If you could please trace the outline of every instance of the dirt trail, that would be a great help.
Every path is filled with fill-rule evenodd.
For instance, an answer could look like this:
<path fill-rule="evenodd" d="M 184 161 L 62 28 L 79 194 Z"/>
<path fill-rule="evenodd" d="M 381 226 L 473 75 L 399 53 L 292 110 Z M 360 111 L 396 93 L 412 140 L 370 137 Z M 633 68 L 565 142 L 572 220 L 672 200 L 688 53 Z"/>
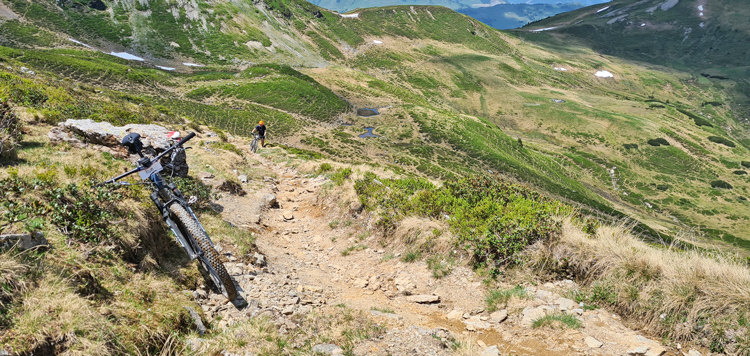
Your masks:
<path fill-rule="evenodd" d="M 239 286 L 248 306 L 235 307 L 212 295 L 201 302 L 208 318 L 221 315 L 220 327 L 233 321 L 265 315 L 272 318 L 283 318 L 341 304 L 364 311 L 376 321 L 385 324 L 388 330 L 384 337 L 361 341 L 353 350 L 356 355 L 454 354 L 453 350 L 435 342 L 434 333 L 450 334 L 471 344 L 456 351 L 471 354 L 495 355 L 494 344 L 501 355 L 682 355 L 687 349 L 668 348 L 626 327 L 616 315 L 601 309 L 583 311 L 581 306 L 563 296 L 577 285 L 570 280 L 527 287 L 529 298 L 513 298 L 504 310 L 494 313 L 484 310 L 487 289 L 473 271 L 463 266 L 455 267 L 449 275 L 440 279 L 433 278 L 424 261 L 409 263 L 402 262 L 397 251 L 381 245 L 377 234 L 368 229 L 372 222 L 368 213 L 351 212 L 349 203 L 334 191 L 326 177 L 305 177 L 293 168 L 256 156 L 263 168 L 276 174 L 276 179 L 265 178 L 265 187 L 244 197 L 226 196 L 216 202 L 223 207 L 222 218 L 236 226 L 253 230 L 258 234 L 256 245 L 265 258 L 266 266 L 260 268 L 258 261 L 231 260 L 225 264 Z M 546 313 L 571 314 L 581 321 L 581 328 L 532 328 L 528 323 Z M 409 295 L 440 296 L 438 303 L 422 304 L 410 300 Z M 274 194 L 278 205 L 272 208 L 263 207 L 269 194 Z M 225 244 L 219 248 L 230 257 L 236 246 Z"/>

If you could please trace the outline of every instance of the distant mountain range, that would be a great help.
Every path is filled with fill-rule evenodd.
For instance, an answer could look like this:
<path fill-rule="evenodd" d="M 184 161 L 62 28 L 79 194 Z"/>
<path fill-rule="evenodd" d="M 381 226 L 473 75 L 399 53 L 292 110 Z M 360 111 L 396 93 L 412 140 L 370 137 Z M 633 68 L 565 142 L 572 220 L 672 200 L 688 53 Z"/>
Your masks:
<path fill-rule="evenodd" d="M 608 2 L 608 0 L 501 0 L 307 0 L 314 4 L 327 9 L 340 12 L 346 12 L 360 8 L 379 7 L 397 5 L 429 5 L 444 6 L 477 19 L 495 28 L 502 29 L 510 29 L 523 26 L 528 23 L 549 17 L 560 13 L 575 10 L 587 6 Z"/>

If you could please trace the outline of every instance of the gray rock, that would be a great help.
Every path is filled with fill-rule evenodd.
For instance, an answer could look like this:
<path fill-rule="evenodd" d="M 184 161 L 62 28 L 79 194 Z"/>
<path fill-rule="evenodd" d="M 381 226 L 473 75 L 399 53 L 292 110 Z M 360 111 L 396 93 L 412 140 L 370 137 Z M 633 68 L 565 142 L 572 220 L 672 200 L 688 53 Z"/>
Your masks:
<path fill-rule="evenodd" d="M 313 354 L 319 353 L 320 354 L 331 355 L 335 355 L 342 354 L 343 350 L 339 347 L 333 344 L 319 344 L 314 346 L 313 346 L 312 350 L 311 350 Z"/>
<path fill-rule="evenodd" d="M 257 196 L 258 199 L 261 203 L 261 207 L 266 209 L 273 208 L 278 208 L 278 204 L 277 199 L 275 195 L 270 193 L 264 193 Z"/>
<path fill-rule="evenodd" d="M 499 356 L 500 354 L 500 352 L 497 346 L 495 345 L 488 347 L 483 351 L 482 356 Z"/>
<path fill-rule="evenodd" d="M 504 309 L 503 310 L 497 311 L 492 313 L 489 320 L 493 323 L 500 323 L 506 320 L 508 315 L 508 311 Z"/>
<path fill-rule="evenodd" d="M 423 304 L 438 303 L 440 302 L 440 297 L 435 295 L 414 295 L 412 296 L 408 296 L 406 299 L 411 302 Z"/>
<path fill-rule="evenodd" d="M 599 348 L 603 346 L 603 343 L 594 338 L 590 336 L 586 336 L 584 340 L 585 344 L 589 347 L 592 348 Z"/>
<path fill-rule="evenodd" d="M 628 350 L 626 354 L 633 356 L 645 356 L 648 351 L 649 351 L 649 347 L 645 346 L 640 346 L 633 349 Z"/>
<path fill-rule="evenodd" d="M 702 355 L 699 351 L 692 349 L 691 348 L 687 354 L 687 356 L 702 356 Z"/>
<path fill-rule="evenodd" d="M 203 336 L 204 335 L 206 331 L 206 327 L 204 325 L 200 316 L 193 308 L 185 306 L 185 307 L 188 311 L 196 326 L 197 332 L 198 330 L 199 335 Z"/>
<path fill-rule="evenodd" d="M 521 326 L 526 327 L 531 327 L 534 321 L 543 317 L 547 315 L 547 314 L 552 308 L 548 306 L 542 306 L 537 308 L 529 307 L 525 308 L 522 312 Z"/>
<path fill-rule="evenodd" d="M 571 310 L 578 308 L 578 304 L 574 301 L 566 298 L 559 298 L 554 301 L 554 304 L 558 305 L 560 310 L 562 311 L 566 311 Z"/>
<path fill-rule="evenodd" d="M 295 307 L 294 305 L 288 305 L 282 310 L 282 314 L 287 315 L 291 315 L 294 313 Z"/>
<path fill-rule="evenodd" d="M 253 255 L 255 260 L 255 265 L 262 267 L 266 266 L 267 264 L 265 257 L 265 256 L 259 253 L 256 253 Z"/>
<path fill-rule="evenodd" d="M 46 246 L 48 242 L 44 236 L 44 234 L 40 232 L 36 232 L 33 234 L 8 234 L 0 235 L 0 246 L 4 248 L 11 248 L 15 246 L 21 250 L 27 250 L 39 246 Z"/>
<path fill-rule="evenodd" d="M 240 175 L 239 177 L 238 175 L 238 180 L 242 183 L 246 183 L 248 182 L 248 178 L 247 175 Z"/>

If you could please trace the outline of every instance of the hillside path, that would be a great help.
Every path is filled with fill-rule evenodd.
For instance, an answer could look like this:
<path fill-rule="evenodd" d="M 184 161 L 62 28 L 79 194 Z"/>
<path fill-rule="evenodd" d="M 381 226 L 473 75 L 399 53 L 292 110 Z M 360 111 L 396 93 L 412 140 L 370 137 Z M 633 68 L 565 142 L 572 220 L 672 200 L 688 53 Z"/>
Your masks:
<path fill-rule="evenodd" d="M 264 178 L 264 188 L 243 197 L 226 195 L 216 203 L 223 207 L 222 218 L 236 226 L 257 232 L 256 243 L 265 260 L 265 266 L 257 259 L 237 259 L 237 247 L 226 243 L 218 247 L 227 258 L 226 265 L 249 305 L 238 308 L 222 300 L 220 296 L 199 291 L 198 300 L 209 320 L 221 315 L 220 328 L 237 321 L 264 315 L 275 320 L 283 332 L 296 328 L 293 316 L 342 305 L 362 311 L 371 319 L 385 326 L 387 331 L 381 337 L 360 341 L 353 350 L 354 355 L 450 355 L 457 353 L 487 355 L 683 355 L 680 350 L 666 347 L 626 327 L 617 315 L 602 309 L 584 310 L 572 300 L 563 297 L 578 286 L 570 280 L 528 287 L 529 299 L 511 299 L 506 308 L 493 313 L 485 310 L 486 287 L 472 270 L 464 266 L 455 267 L 448 276 L 440 279 L 433 278 L 424 261 L 402 263 L 399 253 L 379 243 L 380 236 L 371 229 L 371 219 L 367 212 L 353 214 L 348 203 L 335 193 L 329 180 L 322 176 L 304 176 L 293 168 L 256 155 L 263 168 L 275 174 L 276 178 Z M 545 327 L 533 328 L 530 322 L 547 314 L 571 314 L 582 322 L 579 329 Z M 279 206 L 269 208 L 260 206 L 264 194 L 274 194 Z M 439 340 L 453 339 L 463 341 L 465 346 L 455 351 Z M 439 302 L 421 303 L 415 299 L 435 299 L 439 296 Z"/>

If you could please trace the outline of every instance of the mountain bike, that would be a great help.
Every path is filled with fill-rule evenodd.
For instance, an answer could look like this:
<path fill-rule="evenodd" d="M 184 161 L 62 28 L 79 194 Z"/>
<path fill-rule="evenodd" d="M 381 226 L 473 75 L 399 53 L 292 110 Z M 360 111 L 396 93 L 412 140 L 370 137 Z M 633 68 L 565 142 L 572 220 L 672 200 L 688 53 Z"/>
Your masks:
<path fill-rule="evenodd" d="M 149 196 L 160 212 L 162 217 L 176 237 L 177 242 L 181 245 L 192 261 L 198 259 L 201 264 L 222 294 L 230 301 L 234 301 L 237 296 L 236 288 L 219 257 L 210 238 L 182 194 L 174 183 L 167 184 L 159 173 L 163 169 L 159 159 L 172 152 L 178 150 L 185 150 L 182 145 L 194 137 L 195 133 L 191 133 L 153 159 L 143 154 L 143 144 L 138 133 L 130 133 L 123 138 L 121 144 L 128 148 L 129 152 L 140 156 L 135 169 L 96 185 L 98 187 L 106 184 L 133 185 L 127 182 L 117 182 L 121 179 L 137 172 L 145 184 L 149 185 L 153 191 Z"/>
<path fill-rule="evenodd" d="M 259 136 L 258 134 L 254 134 L 254 137 L 250 147 L 252 153 L 256 153 L 256 152 L 258 148 Z"/>

